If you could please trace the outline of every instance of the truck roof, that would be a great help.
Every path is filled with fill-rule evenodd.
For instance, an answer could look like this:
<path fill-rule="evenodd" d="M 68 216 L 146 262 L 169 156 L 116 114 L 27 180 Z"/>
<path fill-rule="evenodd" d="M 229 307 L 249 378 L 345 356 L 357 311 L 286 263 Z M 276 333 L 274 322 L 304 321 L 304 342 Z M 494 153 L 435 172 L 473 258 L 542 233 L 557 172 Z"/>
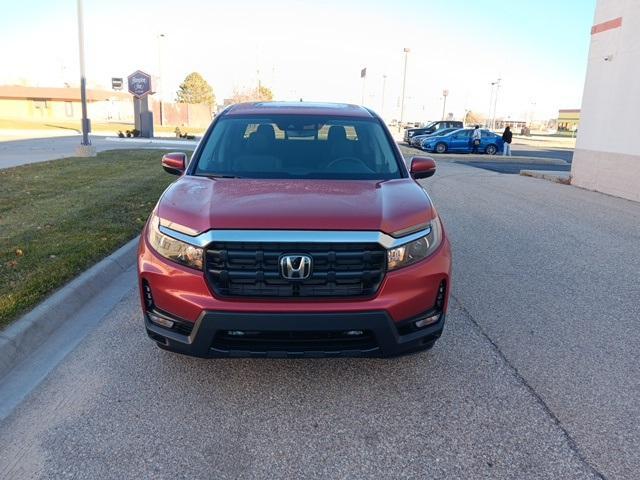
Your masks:
<path fill-rule="evenodd" d="M 242 103 L 233 105 L 224 111 L 223 115 L 227 116 L 254 115 L 269 115 L 278 114 L 301 115 L 323 115 L 353 117 L 374 118 L 374 115 L 367 109 L 361 106 L 350 104 L 341 103 L 307 102 L 293 102 L 275 101 L 273 102 L 260 102 Z"/>

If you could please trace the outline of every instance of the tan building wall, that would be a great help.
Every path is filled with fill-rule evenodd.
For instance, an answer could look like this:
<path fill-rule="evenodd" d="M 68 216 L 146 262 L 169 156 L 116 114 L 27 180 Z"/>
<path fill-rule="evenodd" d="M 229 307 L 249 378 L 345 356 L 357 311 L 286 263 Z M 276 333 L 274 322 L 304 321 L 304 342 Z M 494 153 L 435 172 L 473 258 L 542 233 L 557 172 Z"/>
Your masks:
<path fill-rule="evenodd" d="M 633 200 L 640 201 L 640 143 L 637 138 L 638 116 L 640 109 L 640 34 L 640 0 L 598 0 L 593 28 L 577 144 L 572 163 L 572 183 L 578 186 Z"/>
<path fill-rule="evenodd" d="M 39 121 L 57 121 L 80 120 L 82 115 L 79 88 L 60 88 L 5 86 L 0 86 L 0 118 Z M 87 101 L 88 116 L 94 122 L 117 122 L 134 123 L 133 97 L 127 93 L 98 90 L 87 90 Z M 164 124 L 193 127 L 206 127 L 212 122 L 213 110 L 209 105 L 164 103 Z M 149 106 L 154 115 L 154 123 L 160 124 L 160 104 L 152 97 Z"/>

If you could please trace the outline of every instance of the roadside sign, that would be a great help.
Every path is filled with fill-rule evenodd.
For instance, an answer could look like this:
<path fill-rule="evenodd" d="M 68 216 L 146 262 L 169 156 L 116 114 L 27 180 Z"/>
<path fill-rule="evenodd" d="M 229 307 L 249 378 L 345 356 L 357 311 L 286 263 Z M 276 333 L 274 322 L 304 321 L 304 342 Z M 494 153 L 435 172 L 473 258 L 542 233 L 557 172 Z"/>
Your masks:
<path fill-rule="evenodd" d="M 112 77 L 111 81 L 112 83 L 112 89 L 117 91 L 122 90 L 123 86 L 123 78 L 121 77 Z"/>
<path fill-rule="evenodd" d="M 128 91 L 133 95 L 138 98 L 143 97 L 151 92 L 151 76 L 139 70 L 128 76 Z"/>

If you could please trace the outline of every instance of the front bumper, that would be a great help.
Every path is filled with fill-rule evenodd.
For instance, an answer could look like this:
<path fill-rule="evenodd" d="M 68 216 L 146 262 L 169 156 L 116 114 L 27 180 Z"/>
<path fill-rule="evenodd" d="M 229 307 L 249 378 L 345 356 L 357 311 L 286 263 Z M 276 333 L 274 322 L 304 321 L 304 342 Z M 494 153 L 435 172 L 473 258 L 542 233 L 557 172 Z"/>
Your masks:
<path fill-rule="evenodd" d="M 265 298 L 220 298 L 210 289 L 204 274 L 169 261 L 157 255 L 150 247 L 143 233 L 138 254 L 138 269 L 142 304 L 147 332 L 151 338 L 168 349 L 195 356 L 210 357 L 253 356 L 263 357 L 330 356 L 392 356 L 429 347 L 441 334 L 449 299 L 451 271 L 451 252 L 446 234 L 438 251 L 424 261 L 387 273 L 374 297 L 285 299 Z M 236 341 L 233 349 L 216 344 L 218 333 L 222 331 L 252 331 L 290 333 L 294 337 L 305 332 L 314 332 L 321 335 L 362 329 L 370 334 L 369 342 L 344 342 L 345 348 L 341 347 L 340 342 L 332 342 L 329 348 L 323 348 L 322 342 L 316 342 L 317 348 L 299 348 L 299 340 L 264 347 L 265 342 L 255 342 L 265 348 L 259 349 L 245 341 L 246 348 Z M 441 308 L 442 318 L 435 324 L 413 331 L 403 328 L 436 306 L 441 284 L 446 287 Z M 168 329 L 151 322 L 148 317 L 151 308 L 176 320 L 176 328 Z M 151 300 L 145 305 L 146 289 Z"/>
<path fill-rule="evenodd" d="M 446 315 L 442 313 L 436 323 L 420 329 L 413 328 L 413 320 L 397 324 L 383 311 L 342 314 L 336 313 L 291 313 L 285 314 L 218 312 L 203 312 L 195 323 L 190 334 L 184 335 L 152 323 L 145 313 L 145 323 L 148 335 L 166 349 L 187 355 L 210 358 L 217 357 L 299 358 L 312 357 L 384 357 L 400 355 L 430 348 L 441 335 Z M 359 338 L 339 334 L 346 331 L 363 333 Z M 237 337 L 230 336 L 229 332 L 247 332 Z M 243 338 L 248 333 L 250 338 Z"/>

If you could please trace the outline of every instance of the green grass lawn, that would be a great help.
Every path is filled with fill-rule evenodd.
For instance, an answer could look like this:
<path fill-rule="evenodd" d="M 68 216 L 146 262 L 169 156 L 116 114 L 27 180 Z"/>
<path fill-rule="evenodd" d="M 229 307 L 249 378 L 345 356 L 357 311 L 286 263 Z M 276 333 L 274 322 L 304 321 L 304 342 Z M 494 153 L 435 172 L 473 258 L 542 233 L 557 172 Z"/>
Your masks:
<path fill-rule="evenodd" d="M 0 329 L 34 306 L 50 293 L 140 233 L 141 228 L 163 190 L 176 178 L 164 172 L 160 164 L 163 151 L 145 150 L 118 150 L 100 153 L 96 158 L 70 158 L 0 170 Z"/>

